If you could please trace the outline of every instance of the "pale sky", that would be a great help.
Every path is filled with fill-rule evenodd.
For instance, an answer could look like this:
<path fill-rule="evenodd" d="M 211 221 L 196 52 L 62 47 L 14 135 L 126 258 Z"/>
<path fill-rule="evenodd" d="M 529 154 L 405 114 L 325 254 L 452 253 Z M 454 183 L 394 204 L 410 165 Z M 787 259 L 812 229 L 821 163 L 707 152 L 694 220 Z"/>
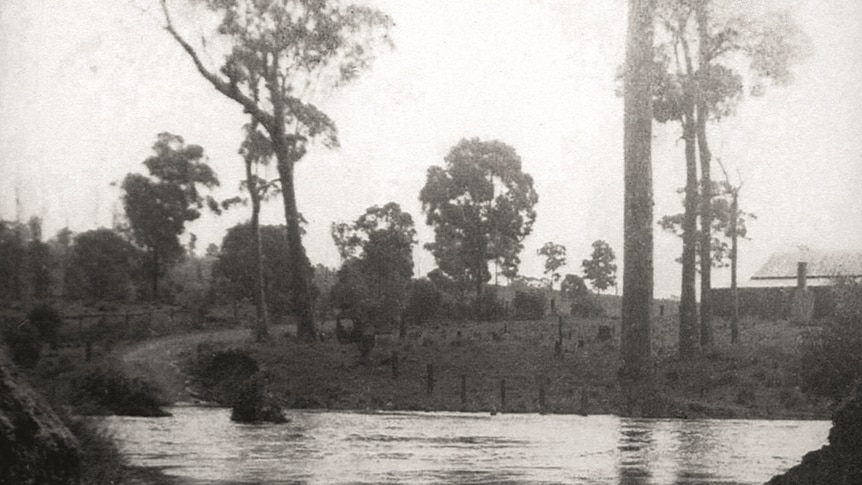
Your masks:
<path fill-rule="evenodd" d="M 421 239 L 414 258 L 422 275 L 434 268 L 432 256 L 420 247 L 434 237 L 423 216 L 418 198 L 428 166 L 442 163 L 447 151 L 463 137 L 496 138 L 515 147 L 539 194 L 538 218 L 522 254 L 521 274 L 541 277 L 541 260 L 535 252 L 547 240 L 567 245 L 569 263 L 564 272 L 578 273 L 594 239 L 606 239 L 622 257 L 622 101 L 614 95 L 616 67 L 624 60 L 625 0 L 455 0 L 437 1 L 379 0 L 375 3 L 393 17 L 395 50 L 383 53 L 362 79 L 319 103 L 338 125 L 342 147 L 334 151 L 315 146 L 297 168 L 298 206 L 310 223 L 304 240 L 311 262 L 337 266 L 338 256 L 329 236 L 330 222 L 353 220 L 369 206 L 394 201 L 413 215 Z M 153 17 L 117 0 L 2 0 L 0 12 L 0 219 L 16 218 L 15 191 L 20 189 L 20 220 L 42 216 L 48 237 L 65 225 L 77 232 L 111 224 L 113 211 L 122 212 L 118 190 L 109 185 L 131 171 L 140 171 L 158 132 L 169 131 L 203 147 L 222 182 L 218 198 L 234 196 L 244 169 L 237 151 L 245 118 L 237 105 L 216 92 L 196 72 L 187 57 Z M 742 208 L 757 215 L 741 248 L 740 276 L 744 281 L 774 252 L 800 245 L 823 249 L 862 250 L 862 88 L 862 1 L 807 2 L 802 0 L 758 0 L 755 13 L 774 7 L 789 9 L 815 44 L 812 56 L 795 68 L 791 86 L 770 89 L 765 97 L 744 99 L 733 117 L 709 127 L 713 154 L 743 176 Z M 655 219 L 681 209 L 676 189 L 684 184 L 684 159 L 677 125 L 656 126 L 654 145 Z M 656 229 L 656 295 L 679 295 L 679 240 Z M 199 247 L 220 242 L 226 228 L 249 217 L 249 208 L 238 208 L 219 218 L 207 214 L 187 228 L 199 236 Z M 264 223 L 283 223 L 281 202 L 275 199 L 264 208 Z M 713 286 L 729 285 L 728 271 L 716 271 Z"/>

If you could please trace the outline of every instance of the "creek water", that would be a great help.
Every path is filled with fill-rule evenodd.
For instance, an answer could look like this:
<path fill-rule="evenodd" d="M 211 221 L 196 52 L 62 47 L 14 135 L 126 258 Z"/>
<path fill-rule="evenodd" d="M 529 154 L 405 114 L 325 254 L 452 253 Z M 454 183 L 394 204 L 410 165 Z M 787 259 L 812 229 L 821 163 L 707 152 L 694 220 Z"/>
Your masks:
<path fill-rule="evenodd" d="M 830 422 L 818 421 L 629 419 L 612 416 L 441 413 L 403 412 L 371 413 L 288 411 L 289 423 L 278 425 L 246 425 L 231 422 L 229 408 L 174 407 L 170 418 L 105 417 L 102 423 L 118 442 L 133 465 L 163 468 L 165 472 L 191 484 L 218 483 L 500 483 L 738 484 L 761 483 L 799 462 L 803 454 L 826 443 Z"/>

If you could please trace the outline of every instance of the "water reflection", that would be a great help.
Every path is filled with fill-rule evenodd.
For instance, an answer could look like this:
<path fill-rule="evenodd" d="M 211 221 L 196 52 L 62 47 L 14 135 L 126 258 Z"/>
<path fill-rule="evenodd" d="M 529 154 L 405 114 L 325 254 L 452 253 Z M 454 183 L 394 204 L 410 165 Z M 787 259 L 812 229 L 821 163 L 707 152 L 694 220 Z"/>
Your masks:
<path fill-rule="evenodd" d="M 652 427 L 641 420 L 632 420 L 628 419 L 621 422 L 618 451 L 620 457 L 618 467 L 619 485 L 640 485 L 650 483 L 651 474 L 649 468 L 654 450 L 652 435 Z"/>
<path fill-rule="evenodd" d="M 135 465 L 160 467 L 190 483 L 602 483 L 641 484 L 760 483 L 798 461 L 805 452 L 825 443 L 829 422 L 763 421 L 692 421 L 629 419 L 606 416 L 490 415 L 451 413 L 388 413 L 374 414 L 296 411 L 289 413 L 290 422 L 283 425 L 242 425 L 229 422 L 229 410 L 208 408 L 173 408 L 174 417 L 157 419 L 111 417 L 104 421 L 120 442 L 122 449 Z"/>

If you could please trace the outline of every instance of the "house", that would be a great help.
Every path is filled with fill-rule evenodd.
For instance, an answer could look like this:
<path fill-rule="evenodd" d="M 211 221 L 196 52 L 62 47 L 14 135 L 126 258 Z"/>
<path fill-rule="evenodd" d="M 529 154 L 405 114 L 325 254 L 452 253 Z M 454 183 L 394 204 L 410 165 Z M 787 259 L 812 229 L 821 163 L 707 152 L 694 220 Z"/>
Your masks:
<path fill-rule="evenodd" d="M 793 252 L 774 253 L 767 261 L 752 277 L 747 287 L 792 287 L 797 286 L 799 263 L 806 263 L 806 268 L 805 286 L 824 286 L 833 285 L 838 277 L 862 278 L 862 252 L 801 250 Z"/>
<path fill-rule="evenodd" d="M 786 319 L 807 321 L 830 316 L 835 308 L 835 294 L 832 288 L 842 277 L 862 280 L 862 252 L 801 250 L 793 252 L 774 253 L 738 292 L 739 316 L 754 316 L 770 320 Z M 730 318 L 733 308 L 733 294 L 729 288 L 716 288 L 711 291 L 713 315 Z M 800 318 L 800 305 L 804 310 L 805 318 Z"/>

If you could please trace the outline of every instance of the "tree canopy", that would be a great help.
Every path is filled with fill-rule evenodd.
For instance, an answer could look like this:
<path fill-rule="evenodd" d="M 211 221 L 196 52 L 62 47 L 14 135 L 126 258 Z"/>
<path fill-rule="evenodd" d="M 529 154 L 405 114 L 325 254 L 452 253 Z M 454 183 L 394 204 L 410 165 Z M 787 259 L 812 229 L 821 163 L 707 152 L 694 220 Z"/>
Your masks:
<path fill-rule="evenodd" d="M 198 71 L 219 93 L 236 102 L 265 130 L 275 156 L 281 184 L 290 255 L 294 267 L 301 267 L 308 263 L 301 238 L 299 213 L 294 184 L 294 164 L 303 158 L 309 141 L 317 141 L 328 147 L 338 146 L 337 131 L 334 122 L 312 102 L 314 95 L 342 85 L 352 80 L 369 67 L 380 45 L 389 45 L 388 30 L 392 23 L 389 17 L 374 8 L 332 0 L 202 0 L 203 6 L 217 17 L 215 29 L 202 36 L 200 45 L 194 46 L 176 23 L 166 0 L 160 0 L 167 30 L 188 55 Z M 310 342 L 315 336 L 313 313 L 313 286 L 301 271 L 293 274 L 299 337 Z M 214 54 L 207 45 L 222 45 L 224 52 Z"/>
<path fill-rule="evenodd" d="M 84 232 L 75 236 L 71 251 L 68 269 L 66 275 L 66 287 L 69 296 L 99 300 L 122 300 L 134 296 L 133 277 L 140 256 L 134 246 L 110 229 L 102 228 Z"/>
<path fill-rule="evenodd" d="M 523 172 L 520 158 L 512 147 L 500 141 L 484 141 L 475 138 L 461 140 L 445 158 L 445 167 L 433 166 L 428 169 L 426 183 L 419 196 L 427 223 L 434 227 L 435 241 L 425 246 L 434 256 L 440 270 L 459 284 L 475 288 L 477 300 L 481 299 L 481 286 L 491 278 L 487 263 L 493 261 L 500 265 L 506 274 L 514 276 L 520 261 L 518 257 L 524 238 L 531 232 L 536 216 L 534 207 L 538 200 L 531 175 Z"/>
<path fill-rule="evenodd" d="M 713 194 L 719 194 L 711 199 L 712 229 L 710 233 L 711 247 L 711 265 L 717 268 L 726 267 L 729 263 L 731 247 L 732 226 L 733 218 L 731 194 L 727 189 L 727 183 L 713 183 Z M 663 216 L 657 223 L 666 232 L 682 237 L 683 233 L 682 228 L 684 213 L 678 213 Z M 747 222 L 757 218 L 755 214 L 749 213 L 736 208 L 736 235 L 747 240 Z M 697 241 L 695 246 L 699 248 L 703 241 L 701 231 L 696 231 Z M 699 208 L 704 207 L 699 196 L 697 202 Z M 702 263 L 698 261 L 698 267 Z M 698 215 L 702 212 L 698 211 Z"/>
<path fill-rule="evenodd" d="M 413 270 L 412 248 L 416 243 L 416 234 L 412 217 L 401 209 L 397 203 L 391 202 L 383 206 L 371 206 L 352 224 L 342 223 L 332 225 L 332 237 L 345 261 L 338 273 L 338 279 L 332 291 L 333 302 L 347 315 L 377 324 L 384 327 L 399 320 L 406 306 Z"/>
<path fill-rule="evenodd" d="M 219 184 L 215 173 L 204 160 L 204 151 L 199 145 L 187 145 L 181 136 L 162 132 L 153 146 L 153 154 L 143 162 L 149 172 L 149 176 L 135 173 L 127 174 L 122 183 L 124 209 L 129 222 L 133 241 L 149 251 L 153 297 L 158 297 L 158 278 L 164 271 L 166 264 L 175 260 L 184 253 L 178 237 L 185 231 L 185 224 L 200 217 L 204 204 L 218 213 L 219 207 L 215 200 L 200 194 L 199 187 L 213 188 Z"/>
<path fill-rule="evenodd" d="M 558 281 L 562 276 L 557 270 L 566 265 L 566 247 L 549 241 L 544 244 L 537 252 L 538 255 L 545 257 L 544 268 L 544 274 L 550 278 L 552 288 L 554 282 Z"/>
<path fill-rule="evenodd" d="M 616 285 L 616 276 L 617 266 L 615 262 L 615 253 L 608 243 L 602 240 L 597 240 L 592 243 L 593 250 L 590 259 L 584 259 L 582 263 L 585 279 L 590 280 L 593 287 L 600 291 L 604 291 L 610 287 Z"/>
<path fill-rule="evenodd" d="M 222 292 L 231 298 L 240 300 L 245 299 L 252 300 L 255 296 L 257 269 L 255 264 L 256 252 L 253 230 L 249 223 L 240 223 L 228 229 L 221 246 L 221 250 L 213 267 L 213 274 Z M 292 279 L 293 266 L 288 256 L 286 229 L 283 225 L 262 225 L 260 229 L 260 238 L 263 256 L 264 290 L 269 307 L 273 312 L 284 313 L 291 311 Z M 305 271 L 310 275 L 312 270 L 310 266 L 306 266 Z"/>

